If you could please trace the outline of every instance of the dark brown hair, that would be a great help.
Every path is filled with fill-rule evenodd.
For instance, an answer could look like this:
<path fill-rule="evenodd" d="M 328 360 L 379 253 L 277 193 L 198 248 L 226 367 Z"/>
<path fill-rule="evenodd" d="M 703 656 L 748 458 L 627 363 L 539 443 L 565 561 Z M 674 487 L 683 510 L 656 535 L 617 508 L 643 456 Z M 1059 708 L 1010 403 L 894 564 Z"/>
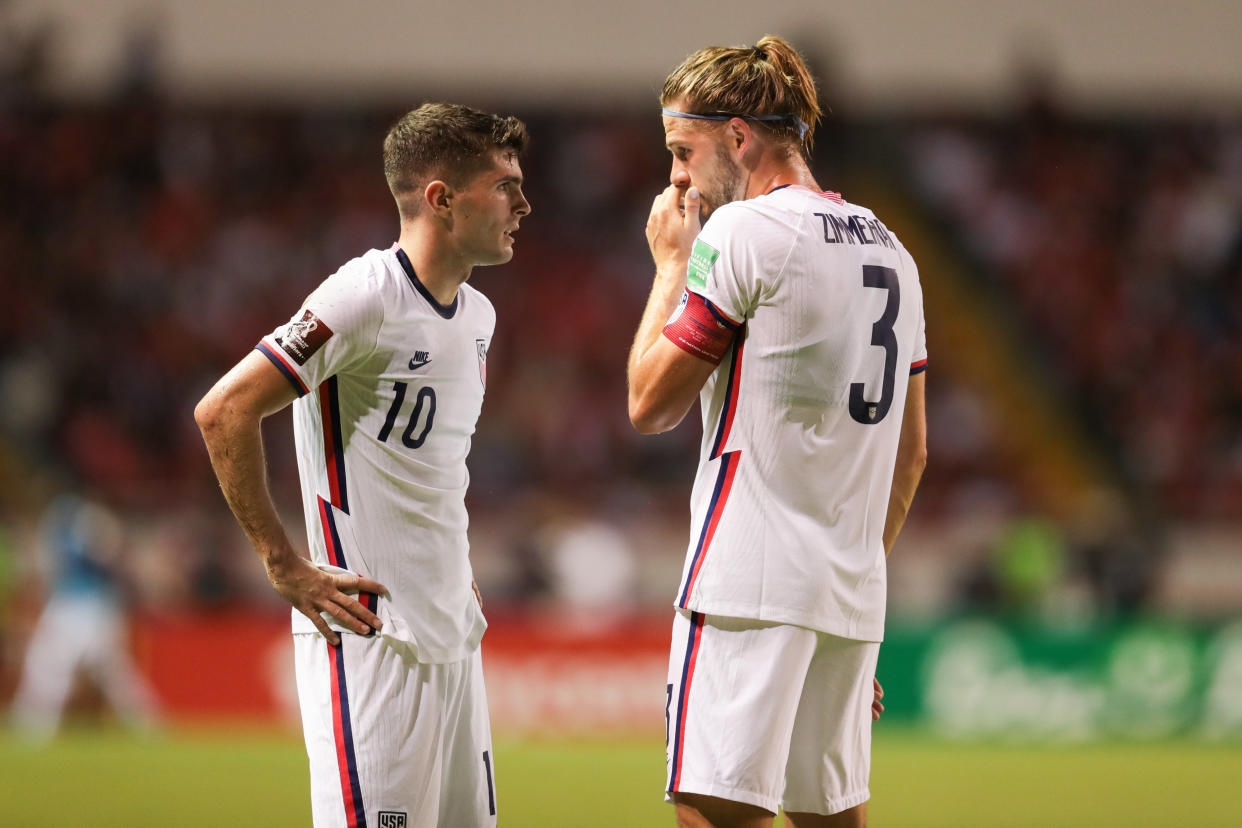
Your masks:
<path fill-rule="evenodd" d="M 492 151 L 508 149 L 521 156 L 528 145 L 528 136 L 525 124 L 517 118 L 490 114 L 461 105 L 446 103 L 426 103 L 402 116 L 388 131 L 383 144 L 383 156 L 385 177 L 403 215 L 402 196 L 419 191 L 430 181 L 439 178 L 454 187 L 465 186 L 472 177 L 489 165 Z"/>

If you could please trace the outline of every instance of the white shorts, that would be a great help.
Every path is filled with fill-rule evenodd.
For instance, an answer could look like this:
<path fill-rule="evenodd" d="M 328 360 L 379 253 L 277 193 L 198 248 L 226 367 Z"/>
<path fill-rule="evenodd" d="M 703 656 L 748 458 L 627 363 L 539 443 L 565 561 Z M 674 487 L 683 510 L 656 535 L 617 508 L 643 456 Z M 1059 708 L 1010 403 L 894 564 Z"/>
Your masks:
<path fill-rule="evenodd" d="M 480 652 L 449 664 L 427 664 L 405 659 L 382 638 L 342 634 L 340 647 L 332 647 L 321 634 L 294 634 L 297 683 L 310 768 L 313 824 L 318 828 L 466 828 L 496 825 L 494 763 Z"/>
<path fill-rule="evenodd" d="M 775 813 L 780 805 L 786 812 L 832 814 L 855 806 L 869 799 L 872 685 L 880 644 L 849 640 L 796 626 L 678 611 L 674 619 L 666 703 L 667 793 L 696 793 L 755 805 Z"/>

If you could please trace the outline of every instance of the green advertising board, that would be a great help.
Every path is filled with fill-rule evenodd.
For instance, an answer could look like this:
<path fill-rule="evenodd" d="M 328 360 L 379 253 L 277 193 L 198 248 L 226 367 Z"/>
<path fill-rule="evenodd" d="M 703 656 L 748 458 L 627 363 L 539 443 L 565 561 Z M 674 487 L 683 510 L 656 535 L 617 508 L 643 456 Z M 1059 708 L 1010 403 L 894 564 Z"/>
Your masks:
<path fill-rule="evenodd" d="M 1149 739 L 1191 735 L 1209 739 L 1242 739 L 1242 621 L 1212 625 L 1193 625 L 1164 620 L 1144 620 L 1064 627 L 988 617 L 964 617 L 925 624 L 891 621 L 880 656 L 878 675 L 885 688 L 886 717 L 923 721 L 942 734 L 965 738 L 1084 740 L 1103 738 Z"/>

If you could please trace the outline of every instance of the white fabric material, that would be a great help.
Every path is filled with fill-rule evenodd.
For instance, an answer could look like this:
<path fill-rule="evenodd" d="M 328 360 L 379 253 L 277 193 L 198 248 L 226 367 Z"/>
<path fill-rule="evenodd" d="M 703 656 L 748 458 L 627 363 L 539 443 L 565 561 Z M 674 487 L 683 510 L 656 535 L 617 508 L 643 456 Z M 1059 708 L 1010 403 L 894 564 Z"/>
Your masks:
<path fill-rule="evenodd" d="M 882 641 L 887 590 L 883 531 L 910 372 L 926 359 L 922 293 L 915 264 L 900 242 L 865 208 L 799 187 L 788 187 L 760 197 L 728 204 L 715 211 L 702 229 L 691 262 L 688 290 L 699 293 L 729 319 L 746 324 L 733 350 L 706 382 L 700 397 L 705 432 L 693 494 L 691 535 L 676 606 L 700 612 L 790 623 L 857 640 Z M 893 383 L 888 409 L 869 409 L 874 422 L 859 422 L 850 413 L 851 386 L 860 383 L 864 402 L 881 402 L 886 372 Z M 866 286 L 864 281 L 886 271 L 898 290 Z M 872 344 L 891 327 L 891 349 Z M 882 321 L 893 299 L 898 303 L 891 325 Z M 840 232 L 852 222 L 857 232 Z"/>
<path fill-rule="evenodd" d="M 674 619 L 668 683 L 669 720 L 666 762 L 666 791 L 707 795 L 758 806 L 775 813 L 778 806 L 792 812 L 833 814 L 869 800 L 872 683 L 880 644 L 846 639 L 791 625 L 677 612 Z"/>
<path fill-rule="evenodd" d="M 381 619 L 382 625 L 378 632 L 379 636 L 406 658 L 413 660 L 422 660 L 417 636 L 406 621 L 404 616 L 396 612 L 390 595 L 381 595 L 375 603 L 373 612 Z M 329 627 L 339 633 L 356 635 L 352 627 L 348 627 L 326 611 L 319 614 Z M 317 632 L 312 623 L 295 610 L 294 627 L 298 634 L 312 634 Z M 353 571 L 329 565 L 319 564 L 318 568 L 330 574 L 337 575 L 360 574 Z M 348 593 L 357 598 L 358 593 Z"/>
<path fill-rule="evenodd" d="M 484 395 L 485 359 L 495 325 L 495 310 L 482 294 L 463 283 L 448 319 L 401 267 L 395 250 L 374 250 L 346 264 L 311 294 L 289 323 L 264 338 L 259 348 L 275 354 L 309 391 L 294 403 L 295 436 L 311 559 L 319 566 L 337 565 L 382 582 L 391 593 L 380 601 L 380 615 L 421 662 L 444 663 L 460 660 L 477 647 L 487 625 L 472 593 L 464 498 L 469 478 L 466 461 Z M 301 364 L 280 344 L 308 310 L 333 333 Z M 331 536 L 323 509 L 337 529 L 339 559 L 330 554 Z M 312 632 L 314 625 L 294 611 L 294 632 Z M 339 438 L 334 432 L 332 418 L 338 420 Z"/>
<path fill-rule="evenodd" d="M 406 815 L 405 828 L 489 828 L 496 825 L 494 758 L 479 649 L 460 661 L 446 664 L 426 664 L 412 660 L 382 638 L 344 634 L 338 652 L 343 662 L 352 751 L 362 806 L 368 826 L 402 824 L 393 817 L 380 821 L 380 812 Z M 310 769 L 313 824 L 318 828 L 344 828 L 349 825 L 344 785 L 348 784 L 348 770 L 343 778 L 341 757 L 350 755 L 338 742 L 333 717 L 343 705 L 333 696 L 332 684 L 337 678 L 327 641 L 319 634 L 294 635 L 298 689 Z"/>

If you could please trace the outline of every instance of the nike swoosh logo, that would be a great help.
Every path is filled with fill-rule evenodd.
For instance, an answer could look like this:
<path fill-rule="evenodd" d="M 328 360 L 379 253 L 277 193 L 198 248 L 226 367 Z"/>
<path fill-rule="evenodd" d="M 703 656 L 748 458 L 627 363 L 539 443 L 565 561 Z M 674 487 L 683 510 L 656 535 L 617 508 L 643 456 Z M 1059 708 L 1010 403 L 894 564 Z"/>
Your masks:
<path fill-rule="evenodd" d="M 428 364 L 432 360 L 428 357 L 423 359 L 413 358 L 408 362 L 408 370 L 416 370 Z"/>

